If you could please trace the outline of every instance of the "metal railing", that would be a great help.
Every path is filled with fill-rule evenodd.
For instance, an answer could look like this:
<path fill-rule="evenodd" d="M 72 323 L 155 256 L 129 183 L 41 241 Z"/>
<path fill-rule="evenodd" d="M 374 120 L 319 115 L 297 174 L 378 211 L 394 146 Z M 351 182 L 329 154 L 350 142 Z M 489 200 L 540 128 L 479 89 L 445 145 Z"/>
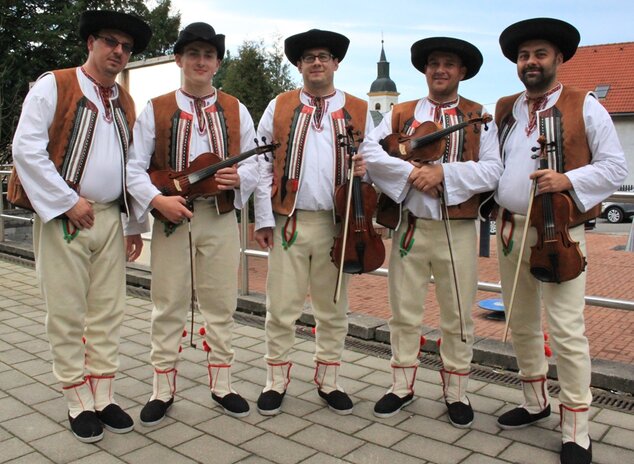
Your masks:
<path fill-rule="evenodd" d="M 240 295 L 250 295 L 248 266 L 250 257 L 257 258 L 268 258 L 268 252 L 260 250 L 245 248 L 249 241 L 249 222 L 242 220 L 240 226 L 240 234 L 242 247 L 240 251 L 240 263 L 241 267 L 240 280 Z M 585 295 L 585 300 L 586 304 L 608 308 L 634 311 L 634 301 L 623 300 L 594 296 Z M 605 200 L 608 201 L 626 203 L 634 203 L 634 191 L 618 191 Z M 0 216 L 0 242 L 4 241 L 4 219 L 33 222 L 32 216 L 28 217 L 17 216 L 3 213 Z M 478 281 L 478 290 L 495 293 L 501 293 L 501 285 L 497 283 Z M 388 276 L 388 268 L 380 268 L 370 273 L 370 274 L 384 277 Z M 5 185 L 5 180 L 12 171 L 0 168 L 0 174 L 1 184 Z M 241 218 L 249 218 L 249 205 L 247 203 L 241 213 Z M 630 234 L 634 232 L 634 223 Z M 3 196 L 5 195 L 3 188 Z"/>

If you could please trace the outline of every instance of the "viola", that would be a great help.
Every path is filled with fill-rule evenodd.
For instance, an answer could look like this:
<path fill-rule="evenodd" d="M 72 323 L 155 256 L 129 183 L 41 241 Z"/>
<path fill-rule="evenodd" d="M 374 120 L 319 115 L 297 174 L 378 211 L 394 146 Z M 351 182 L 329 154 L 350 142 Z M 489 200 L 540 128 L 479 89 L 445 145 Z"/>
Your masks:
<path fill-rule="evenodd" d="M 370 272 L 378 268 L 383 264 L 385 257 L 385 248 L 381 237 L 375 230 L 373 224 L 373 217 L 377 202 L 377 195 L 375 190 L 368 182 L 362 182 L 358 176 L 353 176 L 354 164 L 352 158 L 356 153 L 356 145 L 350 125 L 347 129 L 347 136 L 343 136 L 342 144 L 346 145 L 350 161 L 350 167 L 348 171 L 349 178 L 347 183 L 337 187 L 335 194 L 335 214 L 341 221 L 342 225 L 339 235 L 334 238 L 331 254 L 332 261 L 339 270 L 339 274 L 334 301 L 338 299 L 342 273 L 357 274 Z"/>
<path fill-rule="evenodd" d="M 530 264 L 530 271 L 533 276 L 543 282 L 560 283 L 574 279 L 583 272 L 587 264 L 586 260 L 582 253 L 578 242 L 572 240 L 569 232 L 570 220 L 574 208 L 573 201 L 569 195 L 561 192 L 553 193 L 548 192 L 537 195 L 530 213 L 530 225 L 537 230 L 537 243 L 531 247 Z M 541 135 L 538 140 L 540 147 L 540 169 L 548 169 L 548 151 L 545 137 Z"/>
<path fill-rule="evenodd" d="M 238 155 L 222 160 L 218 155 L 208 152 L 200 155 L 194 159 L 186 169 L 179 171 L 175 171 L 171 169 L 149 171 L 149 175 L 152 182 L 164 196 L 181 196 L 190 201 L 196 198 L 202 198 L 216 195 L 220 193 L 217 183 L 213 177 L 219 170 L 233 165 L 255 155 L 274 151 L 281 144 L 277 143 L 271 143 L 254 148 Z M 167 221 L 158 210 L 152 209 L 152 214 L 158 219 Z"/>
<path fill-rule="evenodd" d="M 444 128 L 439 124 L 433 121 L 425 121 L 415 128 L 413 134 L 408 136 L 401 133 L 394 133 L 389 135 L 380 141 L 382 148 L 391 156 L 398 157 L 406 161 L 414 162 L 420 164 L 435 161 L 441 158 L 447 149 L 447 135 L 468 126 L 481 123 L 485 125 L 491 121 L 492 117 L 488 114 L 484 114 L 483 116 L 469 119 L 454 125 Z"/>

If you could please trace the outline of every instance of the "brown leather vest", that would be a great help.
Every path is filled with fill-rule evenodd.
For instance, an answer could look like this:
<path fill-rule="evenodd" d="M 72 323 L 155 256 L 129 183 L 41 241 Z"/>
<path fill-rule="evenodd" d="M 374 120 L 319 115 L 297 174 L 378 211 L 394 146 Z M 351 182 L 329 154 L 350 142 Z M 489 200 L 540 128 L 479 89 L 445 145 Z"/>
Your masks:
<path fill-rule="evenodd" d="M 276 99 L 273 127 L 273 140 L 279 141 L 280 145 L 275 151 L 274 163 L 273 167 L 274 177 L 272 192 L 272 207 L 274 212 L 285 215 L 289 215 L 293 212 L 297 194 L 297 190 L 292 184 L 292 180 L 284 181 L 284 173 L 287 161 L 292 148 L 293 119 L 296 111 L 303 106 L 300 97 L 301 89 L 296 89 L 279 95 Z M 365 130 L 367 111 L 367 102 L 349 94 L 345 93 L 345 103 L 343 109 L 346 116 L 346 124 L 353 126 L 353 132 L 363 134 Z M 285 182 L 285 187 L 281 188 L 281 182 Z"/>
<path fill-rule="evenodd" d="M 592 160 L 592 155 L 587 141 L 583 116 L 583 105 L 588 92 L 564 86 L 559 98 L 554 106 L 561 114 L 561 129 L 559 134 L 555 134 L 555 138 L 561 140 L 562 152 L 558 155 L 563 158 L 563 173 L 590 164 Z M 521 93 L 501 98 L 496 105 L 495 119 L 499 129 L 500 140 L 504 142 L 504 138 L 513 127 L 514 122 L 512 116 L 513 106 Z M 570 223 L 573 227 L 596 217 L 600 214 L 600 203 L 584 213 L 580 211 L 573 201 L 574 209 L 571 214 Z M 500 146 L 500 152 L 504 161 L 504 147 Z"/>
<path fill-rule="evenodd" d="M 177 137 L 175 122 L 177 125 L 181 112 L 176 99 L 176 90 L 152 99 L 155 124 L 155 152 L 151 155 L 150 170 L 157 170 L 174 169 L 174 153 L 182 147 L 176 147 Z M 228 156 L 235 156 L 240 154 L 241 143 L 240 132 L 240 118 L 239 101 L 234 97 L 221 91 L 217 90 L 217 99 L 215 104 L 223 113 L 227 138 L 227 150 Z M 216 197 L 219 213 L 225 213 L 234 210 L 234 192 L 230 190 L 219 193 Z"/>
<path fill-rule="evenodd" d="M 67 69 L 52 71 L 56 81 L 57 97 L 57 103 L 52 123 L 48 130 L 49 140 L 47 151 L 51 160 L 59 173 L 68 154 L 67 149 L 75 129 L 76 117 L 80 100 L 85 97 L 82 91 L 76 76 L 76 68 L 67 68 Z M 7 196 L 10 202 L 20 207 L 34 210 L 24 190 L 14 167 L 9 180 Z M 135 120 L 135 109 L 133 100 L 126 90 L 117 84 L 118 92 L 118 98 L 114 103 L 119 105 L 124 112 L 130 137 L 127 143 L 131 142 L 133 128 Z"/>
<path fill-rule="evenodd" d="M 379 204 L 377 210 L 377 222 L 387 227 L 395 229 L 400 221 L 401 205 L 397 204 L 386 195 L 382 193 L 379 198 Z M 392 111 L 392 132 L 397 133 L 402 132 L 405 127 L 414 117 L 414 112 L 419 99 L 396 104 Z M 479 194 L 460 204 L 448 207 L 449 219 L 477 219 L 481 195 Z M 480 131 L 460 129 L 464 131 L 465 140 L 462 155 L 462 161 L 478 161 L 480 146 Z M 483 106 L 461 96 L 457 108 L 466 118 L 481 116 Z"/>

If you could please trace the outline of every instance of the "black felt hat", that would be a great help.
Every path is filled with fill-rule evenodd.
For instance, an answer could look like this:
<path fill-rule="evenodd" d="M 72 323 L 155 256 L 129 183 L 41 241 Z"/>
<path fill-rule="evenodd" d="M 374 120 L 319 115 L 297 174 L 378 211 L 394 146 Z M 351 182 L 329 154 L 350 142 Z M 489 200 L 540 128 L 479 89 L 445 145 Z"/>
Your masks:
<path fill-rule="evenodd" d="M 445 37 L 432 37 L 416 41 L 411 48 L 411 61 L 415 68 L 424 73 L 427 63 L 428 57 L 433 51 L 438 51 L 454 53 L 460 57 L 463 64 L 467 69 L 465 76 L 462 80 L 466 80 L 472 78 L 478 73 L 483 61 L 483 56 L 475 46 L 468 42 L 460 39 Z"/>
<path fill-rule="evenodd" d="M 152 36 L 152 32 L 148 24 L 135 15 L 112 11 L 104 10 L 88 10 L 81 14 L 79 22 L 79 33 L 82 39 L 86 41 L 90 35 L 93 35 L 103 29 L 109 29 L 118 30 L 132 36 L 134 43 L 132 53 L 140 53 L 146 48 Z"/>
<path fill-rule="evenodd" d="M 196 22 L 190 24 L 180 31 L 177 41 L 174 46 L 174 54 L 181 54 L 184 47 L 189 44 L 196 41 L 200 41 L 208 43 L 212 45 L 216 48 L 218 59 L 222 60 L 224 58 L 225 48 L 225 34 L 217 34 L 212 26 L 203 22 Z"/>
<path fill-rule="evenodd" d="M 516 64 L 518 56 L 518 49 L 521 44 L 529 40 L 542 39 L 550 42 L 559 48 L 563 56 L 564 62 L 573 57 L 580 41 L 580 35 L 578 30 L 570 24 L 564 21 L 552 18 L 534 18 L 515 23 L 507 27 L 500 35 L 499 41 L 503 55 Z"/>
<path fill-rule="evenodd" d="M 341 62 L 345 56 L 350 42 L 348 38 L 338 33 L 329 31 L 314 29 L 285 38 L 284 49 L 287 58 L 293 65 L 297 64 L 305 50 L 320 47 L 328 48 L 333 56 Z"/>

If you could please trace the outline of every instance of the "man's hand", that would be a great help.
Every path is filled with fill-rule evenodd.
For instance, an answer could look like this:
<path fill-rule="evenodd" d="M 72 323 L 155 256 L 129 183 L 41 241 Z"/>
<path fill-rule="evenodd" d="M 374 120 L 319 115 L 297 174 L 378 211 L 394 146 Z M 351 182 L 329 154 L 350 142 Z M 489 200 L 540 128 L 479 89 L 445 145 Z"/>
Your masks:
<path fill-rule="evenodd" d="M 264 249 L 272 249 L 274 244 L 273 233 L 273 228 L 269 227 L 258 229 L 254 234 L 254 238 L 260 247 Z"/>
<path fill-rule="evenodd" d="M 438 197 L 441 192 L 442 194 L 442 182 L 444 178 L 444 172 L 441 164 L 425 164 L 414 168 L 410 174 L 408 180 L 414 188 L 424 193 L 426 193 L 434 197 Z"/>
<path fill-rule="evenodd" d="M 72 208 L 65 212 L 66 215 L 74 226 L 78 229 L 90 229 L 94 224 L 95 217 L 92 205 L 88 200 L 80 196 L 79 199 Z"/>
<path fill-rule="evenodd" d="M 364 159 L 363 158 L 362 154 L 358 153 L 351 158 L 354 162 L 354 169 L 353 176 L 359 177 L 363 177 L 366 173 L 366 163 Z"/>
<path fill-rule="evenodd" d="M 186 206 L 186 200 L 180 196 L 166 196 L 159 194 L 152 199 L 151 206 L 156 209 L 167 219 L 171 222 L 177 224 L 183 221 L 183 220 L 191 218 L 193 214 Z"/>
<path fill-rule="evenodd" d="M 552 193 L 568 191 L 573 189 L 573 186 L 569 179 L 565 174 L 556 172 L 556 171 L 549 169 L 537 170 L 529 176 L 531 180 L 536 180 L 537 184 L 537 194 L 548 193 Z"/>
<path fill-rule="evenodd" d="M 220 169 L 215 175 L 214 178 L 217 184 L 219 190 L 224 191 L 229 190 L 240 187 L 240 177 L 238 171 L 237 164 L 229 167 Z"/>
<path fill-rule="evenodd" d="M 134 235 L 130 235 L 125 237 L 126 243 L 126 258 L 128 262 L 134 262 L 141 254 L 143 246 L 143 242 L 140 234 L 136 234 Z"/>

